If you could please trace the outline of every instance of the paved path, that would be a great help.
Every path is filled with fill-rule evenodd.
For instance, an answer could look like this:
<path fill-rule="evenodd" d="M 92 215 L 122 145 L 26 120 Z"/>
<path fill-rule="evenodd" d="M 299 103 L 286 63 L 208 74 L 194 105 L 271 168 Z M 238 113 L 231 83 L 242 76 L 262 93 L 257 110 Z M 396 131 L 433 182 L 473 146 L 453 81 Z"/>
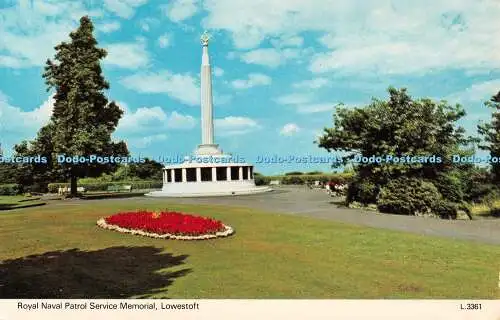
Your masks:
<path fill-rule="evenodd" d="M 293 215 L 298 215 L 331 220 L 370 227 L 395 230 L 418 234 L 469 240 L 492 244 L 500 245 L 500 219 L 489 219 L 468 221 L 464 220 L 444 220 L 418 217 L 383 214 L 379 214 L 373 211 L 367 211 L 356 209 L 340 208 L 332 202 L 336 199 L 328 196 L 323 190 L 311 190 L 304 187 L 281 187 L 274 191 L 263 194 L 242 196 L 222 197 L 190 198 L 130 198 L 137 202 L 155 202 L 193 204 L 211 204 L 253 208 L 271 212 L 278 212 Z M 129 199 L 114 199 L 118 201 L 126 201 Z"/>

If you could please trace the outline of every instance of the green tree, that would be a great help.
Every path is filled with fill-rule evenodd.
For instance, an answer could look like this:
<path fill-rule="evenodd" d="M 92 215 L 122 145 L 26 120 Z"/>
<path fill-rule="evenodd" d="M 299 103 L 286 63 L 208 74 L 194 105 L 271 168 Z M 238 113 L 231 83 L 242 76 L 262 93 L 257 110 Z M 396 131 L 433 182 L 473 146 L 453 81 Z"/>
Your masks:
<path fill-rule="evenodd" d="M 155 180 L 162 180 L 163 172 L 163 165 L 160 163 L 150 159 L 146 158 L 143 163 L 138 163 L 130 164 L 128 170 L 128 174 L 133 177 L 136 177 L 140 179 Z"/>
<path fill-rule="evenodd" d="M 17 183 L 22 184 L 25 188 L 43 192 L 47 191 L 47 186 L 50 181 L 62 179 L 64 171 L 54 161 L 54 147 L 52 137 L 54 134 L 55 128 L 53 124 L 49 123 L 39 130 L 36 138 L 32 141 L 24 141 L 14 146 L 14 156 L 25 157 L 38 157 L 46 159 L 47 163 L 27 163 L 17 164 L 15 170 L 16 171 Z"/>
<path fill-rule="evenodd" d="M 416 100 L 409 96 L 406 89 L 396 89 L 391 87 L 387 90 L 390 98 L 386 101 L 375 99 L 368 106 L 351 109 L 339 107 L 334 115 L 334 128 L 324 128 L 324 134 L 320 137 L 318 142 L 319 146 L 329 151 L 341 152 L 343 162 L 339 165 L 347 165 L 357 154 L 365 157 L 391 155 L 396 157 L 411 156 L 435 156 L 440 158 L 443 162 L 427 163 L 395 164 L 391 163 L 359 164 L 355 165 L 357 180 L 372 184 L 370 191 L 379 192 L 380 188 L 393 179 L 403 176 L 430 179 L 434 179 L 442 172 L 449 171 L 457 167 L 449 161 L 452 154 L 463 153 L 462 147 L 475 141 L 464 136 L 465 130 L 461 127 L 456 125 L 456 121 L 464 116 L 465 112 L 460 105 L 451 106 L 444 101 L 437 102 L 429 99 L 422 99 Z M 373 194 L 368 197 L 373 198 L 377 194 Z"/>
<path fill-rule="evenodd" d="M 492 118 L 491 122 L 487 123 L 483 123 L 478 126 L 479 133 L 483 136 L 486 144 L 479 145 L 481 149 L 489 151 L 492 157 L 500 157 L 500 91 L 485 104 L 489 107 L 493 109 Z M 495 183 L 500 183 L 500 164 L 496 163 L 492 167 L 493 178 Z"/>
<path fill-rule="evenodd" d="M 97 42 L 93 35 L 93 25 L 90 19 L 86 16 L 80 19 L 80 25 L 76 31 L 70 33 L 70 41 L 61 43 L 55 47 L 56 52 L 54 61 L 47 60 L 44 76 L 48 91 L 55 89 L 53 114 L 50 121 L 54 129 L 51 138 L 54 153 L 72 156 L 83 156 L 87 157 L 91 155 L 106 156 L 125 156 L 129 154 L 125 142 L 113 142 L 111 137 L 123 113 L 115 102 L 109 102 L 105 94 L 105 90 L 109 89 L 109 84 L 104 78 L 100 64 L 100 60 L 106 57 L 106 50 L 97 47 Z M 102 165 L 96 164 L 81 163 L 63 166 L 64 176 L 70 180 L 71 192 L 72 197 L 77 194 L 77 178 L 87 176 L 97 176 L 115 169 L 115 164 Z"/>

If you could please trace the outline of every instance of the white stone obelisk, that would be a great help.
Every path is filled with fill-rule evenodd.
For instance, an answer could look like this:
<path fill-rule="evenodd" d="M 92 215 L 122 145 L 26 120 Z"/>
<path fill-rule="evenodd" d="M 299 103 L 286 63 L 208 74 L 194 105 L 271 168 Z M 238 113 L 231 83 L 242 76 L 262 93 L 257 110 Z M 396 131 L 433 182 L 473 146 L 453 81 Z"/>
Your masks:
<path fill-rule="evenodd" d="M 209 155 L 214 154 L 221 154 L 217 144 L 214 143 L 213 105 L 211 69 L 208 51 L 209 36 L 206 31 L 201 37 L 202 50 L 201 79 L 201 120 L 202 140 L 202 144 L 198 146 L 197 154 L 205 154 Z"/>

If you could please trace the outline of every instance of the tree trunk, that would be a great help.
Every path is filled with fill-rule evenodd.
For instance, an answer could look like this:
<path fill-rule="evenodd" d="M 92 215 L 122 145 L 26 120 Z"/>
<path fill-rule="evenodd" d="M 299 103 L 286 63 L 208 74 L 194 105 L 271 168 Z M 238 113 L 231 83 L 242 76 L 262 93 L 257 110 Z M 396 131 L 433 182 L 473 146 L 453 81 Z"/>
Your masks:
<path fill-rule="evenodd" d="M 71 174 L 70 183 L 70 197 L 76 197 L 77 195 L 77 178 L 73 171 Z"/>

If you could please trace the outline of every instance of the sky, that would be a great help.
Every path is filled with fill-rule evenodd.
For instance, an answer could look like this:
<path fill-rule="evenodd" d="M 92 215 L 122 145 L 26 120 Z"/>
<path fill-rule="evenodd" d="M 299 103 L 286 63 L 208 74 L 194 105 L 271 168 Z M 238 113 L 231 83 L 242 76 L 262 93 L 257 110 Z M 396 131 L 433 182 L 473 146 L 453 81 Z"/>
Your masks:
<path fill-rule="evenodd" d="M 334 108 L 339 102 L 349 107 L 368 105 L 372 98 L 386 98 L 388 86 L 405 87 L 414 98 L 427 97 L 462 104 L 468 113 L 461 123 L 472 135 L 479 121 L 489 121 L 491 112 L 482 104 L 500 90 L 500 1 L 496 0 L 285 0 L 174 0 L 170 1 L 138 0 L 0 0 L 0 141 L 5 154 L 20 140 L 34 138 L 37 132 L 50 118 L 53 101 L 41 77 L 45 61 L 54 55 L 54 46 L 68 38 L 68 34 L 77 27 L 80 16 L 89 15 L 95 26 L 95 34 L 100 46 L 109 52 L 103 63 L 104 75 L 112 86 L 107 94 L 110 100 L 115 100 L 125 112 L 114 135 L 115 140 L 125 139 L 132 155 L 158 159 L 190 154 L 201 141 L 200 118 L 200 74 L 201 54 L 200 36 L 206 29 L 212 35 L 209 50 L 213 74 L 215 140 L 223 150 L 256 165 L 256 171 L 270 175 L 290 171 L 331 170 L 328 164 L 297 163 L 271 164 L 258 163 L 263 156 L 328 156 L 327 152 L 313 143 L 324 127 L 331 127 Z"/>

